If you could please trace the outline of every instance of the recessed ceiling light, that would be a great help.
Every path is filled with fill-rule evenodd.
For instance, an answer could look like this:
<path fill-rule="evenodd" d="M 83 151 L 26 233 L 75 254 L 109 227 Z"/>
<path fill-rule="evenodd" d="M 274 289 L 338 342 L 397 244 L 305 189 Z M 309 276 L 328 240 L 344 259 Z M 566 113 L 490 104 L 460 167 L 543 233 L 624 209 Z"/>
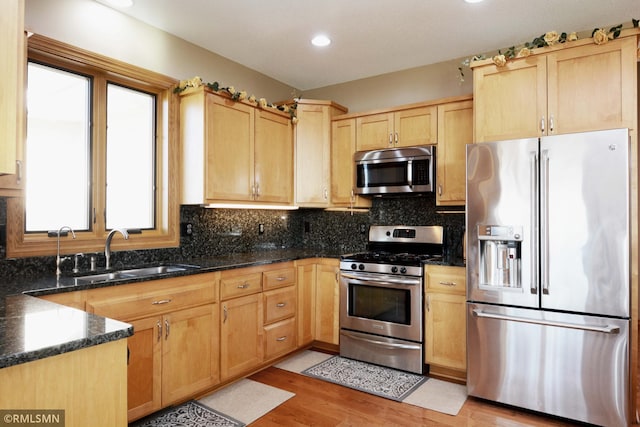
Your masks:
<path fill-rule="evenodd" d="M 482 0 L 464 0 L 465 2 L 470 3 L 478 3 L 484 1 Z"/>
<path fill-rule="evenodd" d="M 102 2 L 111 6 L 119 8 L 127 8 L 133 6 L 133 0 L 102 0 Z"/>
<path fill-rule="evenodd" d="M 316 35 L 311 41 L 311 43 L 315 46 L 321 47 L 328 46 L 331 42 L 331 40 L 325 35 Z"/>

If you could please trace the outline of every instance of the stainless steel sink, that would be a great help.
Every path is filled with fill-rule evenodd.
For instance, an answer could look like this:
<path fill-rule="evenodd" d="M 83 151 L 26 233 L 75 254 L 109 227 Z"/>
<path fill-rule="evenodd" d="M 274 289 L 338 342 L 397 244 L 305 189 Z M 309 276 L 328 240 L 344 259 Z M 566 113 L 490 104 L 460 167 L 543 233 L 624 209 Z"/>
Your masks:
<path fill-rule="evenodd" d="M 184 271 L 198 268 L 200 266 L 184 264 L 172 264 L 168 265 L 164 265 L 129 269 L 118 270 L 106 273 L 81 276 L 75 277 L 74 279 L 77 285 L 89 284 L 116 280 L 120 280 L 154 276 L 164 274 Z"/>

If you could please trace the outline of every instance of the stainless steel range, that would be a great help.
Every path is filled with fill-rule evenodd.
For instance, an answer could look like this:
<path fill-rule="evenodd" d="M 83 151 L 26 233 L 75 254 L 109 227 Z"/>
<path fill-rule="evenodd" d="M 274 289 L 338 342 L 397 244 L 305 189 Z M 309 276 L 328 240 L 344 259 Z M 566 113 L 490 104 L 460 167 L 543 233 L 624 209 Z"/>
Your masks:
<path fill-rule="evenodd" d="M 368 252 L 344 255 L 340 258 L 340 356 L 422 374 L 424 366 L 423 292 L 424 261 L 440 259 L 443 255 L 444 243 L 444 229 L 439 226 L 372 226 L 369 231 Z"/>

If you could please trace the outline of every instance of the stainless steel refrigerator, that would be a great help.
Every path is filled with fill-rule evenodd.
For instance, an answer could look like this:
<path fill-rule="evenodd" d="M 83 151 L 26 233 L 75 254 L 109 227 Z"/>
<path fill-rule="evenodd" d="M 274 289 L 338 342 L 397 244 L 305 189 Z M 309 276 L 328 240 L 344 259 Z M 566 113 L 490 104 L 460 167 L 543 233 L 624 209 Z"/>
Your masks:
<path fill-rule="evenodd" d="M 567 418 L 605 426 L 624 426 L 629 424 L 630 245 L 629 166 L 629 133 L 627 129 L 612 130 L 467 145 L 467 313 L 468 391 L 470 395 Z"/>

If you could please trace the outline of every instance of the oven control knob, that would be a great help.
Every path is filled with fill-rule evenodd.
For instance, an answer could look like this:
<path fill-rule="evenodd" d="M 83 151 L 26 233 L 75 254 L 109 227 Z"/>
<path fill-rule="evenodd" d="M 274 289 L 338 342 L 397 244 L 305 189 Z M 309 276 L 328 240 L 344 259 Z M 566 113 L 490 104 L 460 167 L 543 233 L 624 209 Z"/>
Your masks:
<path fill-rule="evenodd" d="M 359 270 L 364 270 L 365 268 L 364 264 L 361 264 L 358 266 Z"/>
<path fill-rule="evenodd" d="M 352 265 L 351 263 L 351 268 L 352 270 L 356 270 L 357 268 L 357 264 L 353 263 Z"/>
<path fill-rule="evenodd" d="M 393 273 L 397 273 L 398 269 L 396 266 L 394 266 L 391 268 L 391 272 Z"/>
<path fill-rule="evenodd" d="M 403 275 L 404 274 L 407 272 L 407 269 L 404 267 L 401 267 L 400 271 Z"/>

